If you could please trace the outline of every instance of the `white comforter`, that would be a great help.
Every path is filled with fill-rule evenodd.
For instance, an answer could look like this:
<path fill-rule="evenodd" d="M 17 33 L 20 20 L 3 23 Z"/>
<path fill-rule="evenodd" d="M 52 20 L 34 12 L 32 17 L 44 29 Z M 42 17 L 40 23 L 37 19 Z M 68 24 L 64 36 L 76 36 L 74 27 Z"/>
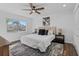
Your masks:
<path fill-rule="evenodd" d="M 45 52 L 47 48 L 51 43 L 51 41 L 56 37 L 53 35 L 40 35 L 34 34 L 30 34 L 28 35 L 22 36 L 21 39 L 21 43 L 22 43 L 29 46 L 33 48 L 39 49 L 41 52 Z"/>

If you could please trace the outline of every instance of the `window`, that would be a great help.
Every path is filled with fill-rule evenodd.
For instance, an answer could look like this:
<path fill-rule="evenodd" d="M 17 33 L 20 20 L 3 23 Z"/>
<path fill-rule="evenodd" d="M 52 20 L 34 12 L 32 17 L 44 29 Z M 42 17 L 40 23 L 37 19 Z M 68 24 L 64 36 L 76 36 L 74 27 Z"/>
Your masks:
<path fill-rule="evenodd" d="M 25 20 L 19 20 L 11 19 L 7 19 L 7 31 L 9 32 L 22 31 L 26 31 L 27 21 Z"/>

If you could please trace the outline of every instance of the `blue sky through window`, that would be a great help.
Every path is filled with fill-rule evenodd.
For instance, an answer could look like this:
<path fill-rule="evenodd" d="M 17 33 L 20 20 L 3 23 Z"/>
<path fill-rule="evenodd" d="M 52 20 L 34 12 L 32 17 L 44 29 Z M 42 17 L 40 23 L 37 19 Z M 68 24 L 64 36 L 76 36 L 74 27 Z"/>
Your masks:
<path fill-rule="evenodd" d="M 26 26 L 27 24 L 27 22 L 23 20 L 21 20 L 18 22 L 22 25 Z"/>
<path fill-rule="evenodd" d="M 26 26 L 27 25 L 27 21 L 23 20 L 19 20 L 19 22 L 18 20 L 19 24 Z M 7 22 L 9 23 L 7 24 L 13 24 L 18 21 L 14 20 L 11 20 Z"/>

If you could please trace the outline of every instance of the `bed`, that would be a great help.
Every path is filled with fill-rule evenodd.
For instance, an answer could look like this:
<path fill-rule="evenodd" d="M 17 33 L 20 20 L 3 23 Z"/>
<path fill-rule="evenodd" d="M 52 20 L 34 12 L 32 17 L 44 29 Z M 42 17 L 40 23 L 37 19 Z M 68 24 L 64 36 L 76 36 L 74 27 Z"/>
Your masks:
<path fill-rule="evenodd" d="M 34 34 L 30 34 L 28 35 L 22 36 L 20 40 L 21 40 L 21 43 L 33 48 L 38 49 L 42 52 L 45 52 L 47 48 L 51 43 L 51 42 L 55 37 L 55 35 L 51 34 L 53 35 L 42 35 Z"/>

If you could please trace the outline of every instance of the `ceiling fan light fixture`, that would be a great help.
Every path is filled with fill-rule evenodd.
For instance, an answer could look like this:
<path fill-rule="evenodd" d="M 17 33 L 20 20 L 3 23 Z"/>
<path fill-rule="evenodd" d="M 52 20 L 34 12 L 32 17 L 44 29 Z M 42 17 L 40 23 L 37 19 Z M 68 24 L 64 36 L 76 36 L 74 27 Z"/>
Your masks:
<path fill-rule="evenodd" d="M 32 12 L 35 12 L 33 9 Z"/>

